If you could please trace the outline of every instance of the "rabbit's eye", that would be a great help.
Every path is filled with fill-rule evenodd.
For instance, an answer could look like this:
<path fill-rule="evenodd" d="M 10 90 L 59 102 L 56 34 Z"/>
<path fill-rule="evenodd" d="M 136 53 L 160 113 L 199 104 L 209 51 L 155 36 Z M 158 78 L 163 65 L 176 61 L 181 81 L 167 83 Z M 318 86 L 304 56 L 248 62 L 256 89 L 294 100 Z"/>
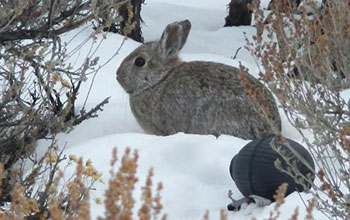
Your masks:
<path fill-rule="evenodd" d="M 134 63 L 136 66 L 141 67 L 145 64 L 145 59 L 141 58 L 143 57 L 139 57 L 137 58 L 136 58 Z"/>

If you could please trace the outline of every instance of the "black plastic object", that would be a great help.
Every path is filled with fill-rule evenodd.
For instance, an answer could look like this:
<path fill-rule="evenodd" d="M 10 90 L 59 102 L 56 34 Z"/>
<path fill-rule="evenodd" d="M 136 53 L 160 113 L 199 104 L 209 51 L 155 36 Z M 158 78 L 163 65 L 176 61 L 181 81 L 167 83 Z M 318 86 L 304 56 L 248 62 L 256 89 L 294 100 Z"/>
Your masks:
<path fill-rule="evenodd" d="M 267 134 L 249 143 L 232 159 L 229 170 L 232 177 L 241 193 L 246 197 L 253 195 L 260 196 L 274 201 L 273 194 L 274 196 L 278 187 L 284 183 L 288 183 L 288 188 L 286 192 L 286 196 L 295 191 L 304 191 L 304 187 L 301 185 L 295 182 L 294 178 L 276 168 L 275 162 L 278 158 L 281 162 L 281 167 L 285 170 L 287 169 L 287 165 L 282 156 L 271 147 L 271 142 L 276 146 L 281 148 L 282 154 L 292 158 L 291 160 L 295 162 L 297 169 L 305 176 L 300 178 L 309 189 L 312 185 L 303 177 L 307 177 L 312 182 L 314 179 L 314 173 L 315 167 L 314 162 L 310 154 L 303 146 L 292 140 L 286 139 L 291 147 L 309 164 L 308 168 L 296 157 L 288 147 L 278 142 L 273 134 Z M 312 171 L 308 169 L 312 167 Z"/>

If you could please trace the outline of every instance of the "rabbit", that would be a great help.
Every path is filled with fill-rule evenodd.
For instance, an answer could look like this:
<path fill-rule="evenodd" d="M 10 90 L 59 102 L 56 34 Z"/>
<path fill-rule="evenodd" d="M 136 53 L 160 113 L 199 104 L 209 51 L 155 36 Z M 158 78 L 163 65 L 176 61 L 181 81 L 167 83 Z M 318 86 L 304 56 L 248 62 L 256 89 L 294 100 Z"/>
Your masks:
<path fill-rule="evenodd" d="M 137 121 L 146 133 L 164 136 L 181 132 L 195 134 L 212 134 L 216 136 L 223 134 L 230 135 L 244 139 L 254 139 L 258 137 L 260 131 L 267 132 L 272 132 L 273 128 L 255 107 L 249 101 L 244 89 L 238 79 L 238 68 L 219 63 L 198 61 L 186 62 L 180 61 L 178 54 L 185 44 L 191 28 L 191 21 L 185 20 L 180 22 L 175 22 L 167 25 L 159 41 L 147 42 L 137 48 L 123 60 L 117 71 L 117 80 L 123 88 L 129 94 L 131 110 Z M 273 97 L 269 90 L 255 78 L 248 74 L 247 78 L 251 83 L 260 88 L 267 94 L 266 101 L 274 118 L 276 128 L 281 130 L 281 123 L 279 113 Z"/>

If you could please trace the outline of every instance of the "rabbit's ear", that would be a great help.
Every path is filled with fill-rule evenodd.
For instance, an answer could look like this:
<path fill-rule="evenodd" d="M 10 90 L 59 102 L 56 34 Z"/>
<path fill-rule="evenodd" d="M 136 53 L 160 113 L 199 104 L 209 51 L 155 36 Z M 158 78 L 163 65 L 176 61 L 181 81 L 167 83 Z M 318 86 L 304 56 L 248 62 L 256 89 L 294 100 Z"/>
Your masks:
<path fill-rule="evenodd" d="M 171 24 L 167 25 L 159 41 L 159 48 L 162 55 L 162 57 L 169 58 L 171 58 L 177 55 L 184 45 L 187 39 L 189 32 L 191 28 L 191 22 L 187 20 L 183 20 L 185 21 L 171 23 Z"/>

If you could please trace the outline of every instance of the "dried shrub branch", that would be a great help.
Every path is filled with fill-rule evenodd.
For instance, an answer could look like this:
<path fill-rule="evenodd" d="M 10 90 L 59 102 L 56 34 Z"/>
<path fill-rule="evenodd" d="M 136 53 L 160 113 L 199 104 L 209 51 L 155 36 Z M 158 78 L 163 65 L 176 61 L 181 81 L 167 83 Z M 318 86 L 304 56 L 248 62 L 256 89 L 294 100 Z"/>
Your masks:
<path fill-rule="evenodd" d="M 46 154 L 35 166 L 32 173 L 25 179 L 16 184 L 11 194 L 11 202 L 2 205 L 0 211 L 0 219 L 14 220 L 21 219 L 40 219 L 69 220 L 87 220 L 91 219 L 89 197 L 89 193 L 93 188 L 96 181 L 101 181 L 101 175 L 94 167 L 91 160 L 84 161 L 71 154 L 67 159 L 62 153 L 58 153 L 54 144 L 52 144 L 50 149 Z M 97 219 L 122 219 L 129 220 L 134 219 L 133 214 L 135 210 L 138 213 L 139 219 L 150 220 L 154 220 L 159 219 L 166 220 L 166 215 L 162 214 L 162 210 L 161 195 L 162 185 L 160 182 L 154 193 L 152 185 L 153 171 L 151 168 L 146 181 L 145 186 L 142 187 L 142 204 L 138 211 L 134 204 L 136 200 L 134 195 L 135 183 L 139 180 L 136 176 L 138 156 L 137 150 L 132 154 L 130 149 L 127 148 L 118 164 L 117 151 L 115 147 L 112 156 L 109 186 L 106 191 L 105 196 L 105 216 Z M 75 166 L 75 171 L 71 176 L 67 176 L 64 171 L 74 164 Z M 0 165 L 0 175 L 3 171 Z"/>
<path fill-rule="evenodd" d="M 105 194 L 105 217 L 99 217 L 98 220 L 103 220 L 122 219 L 129 220 L 133 219 L 133 212 L 135 208 L 135 199 L 133 194 L 135 187 L 135 185 L 138 180 L 136 176 L 138 156 L 137 151 L 134 151 L 132 156 L 131 150 L 127 148 L 121 160 L 121 165 L 117 172 L 114 171 L 114 167 L 118 161 L 116 147 L 113 151 L 111 164 L 112 168 L 110 172 L 111 178 L 109 182 L 109 186 Z M 162 211 L 163 207 L 161 203 L 161 198 L 160 193 L 163 188 L 162 184 L 158 183 L 155 196 L 153 194 L 152 185 L 153 169 L 150 169 L 145 185 L 142 189 L 142 194 L 141 198 L 142 204 L 137 213 L 140 220 L 155 220 L 162 216 L 161 219 L 166 220 L 166 215 L 162 215 Z"/>
<path fill-rule="evenodd" d="M 348 98 L 345 98 L 349 87 L 350 65 L 350 10 L 350 5 L 348 1 L 339 0 L 325 1 L 320 9 L 314 1 L 306 1 L 298 7 L 299 14 L 293 14 L 295 8 L 285 0 L 276 0 L 267 21 L 262 10 L 258 6 L 260 2 L 254 1 L 253 7 L 256 23 L 257 33 L 252 40 L 247 40 L 246 47 L 256 59 L 262 68 L 260 73 L 261 79 L 267 83 L 279 100 L 288 119 L 294 127 L 298 130 L 309 149 L 319 169 L 318 178 L 322 182 L 321 186 L 313 184 L 313 193 L 317 201 L 316 206 L 330 219 L 347 219 L 350 214 L 350 174 L 349 127 L 350 115 Z"/>
<path fill-rule="evenodd" d="M 125 1 L 94 0 L 90 1 L 86 0 L 45 0 L 23 1 L 17 0 L 0 2 L 0 85 L 0 161 L 6 170 L 2 188 L 3 192 L 1 202 L 10 201 L 10 191 L 17 179 L 13 175 L 14 164 L 18 161 L 26 158 L 34 152 L 37 139 L 52 138 L 59 132 L 68 132 L 75 126 L 86 120 L 97 116 L 97 112 L 101 111 L 103 106 L 108 103 L 109 98 L 104 99 L 94 107 L 86 109 L 85 104 L 77 109 L 76 104 L 81 86 L 86 81 L 88 76 L 97 73 L 100 67 L 98 62 L 99 58 L 95 56 L 95 50 L 91 49 L 80 65 L 70 63 L 70 61 L 80 48 L 90 40 L 96 42 L 96 34 L 102 30 L 104 25 L 75 48 L 69 48 L 68 43 L 61 39 L 61 34 L 66 33 L 85 24 L 99 19 L 102 15 L 106 16 L 106 24 L 119 18 L 115 12 Z"/>

